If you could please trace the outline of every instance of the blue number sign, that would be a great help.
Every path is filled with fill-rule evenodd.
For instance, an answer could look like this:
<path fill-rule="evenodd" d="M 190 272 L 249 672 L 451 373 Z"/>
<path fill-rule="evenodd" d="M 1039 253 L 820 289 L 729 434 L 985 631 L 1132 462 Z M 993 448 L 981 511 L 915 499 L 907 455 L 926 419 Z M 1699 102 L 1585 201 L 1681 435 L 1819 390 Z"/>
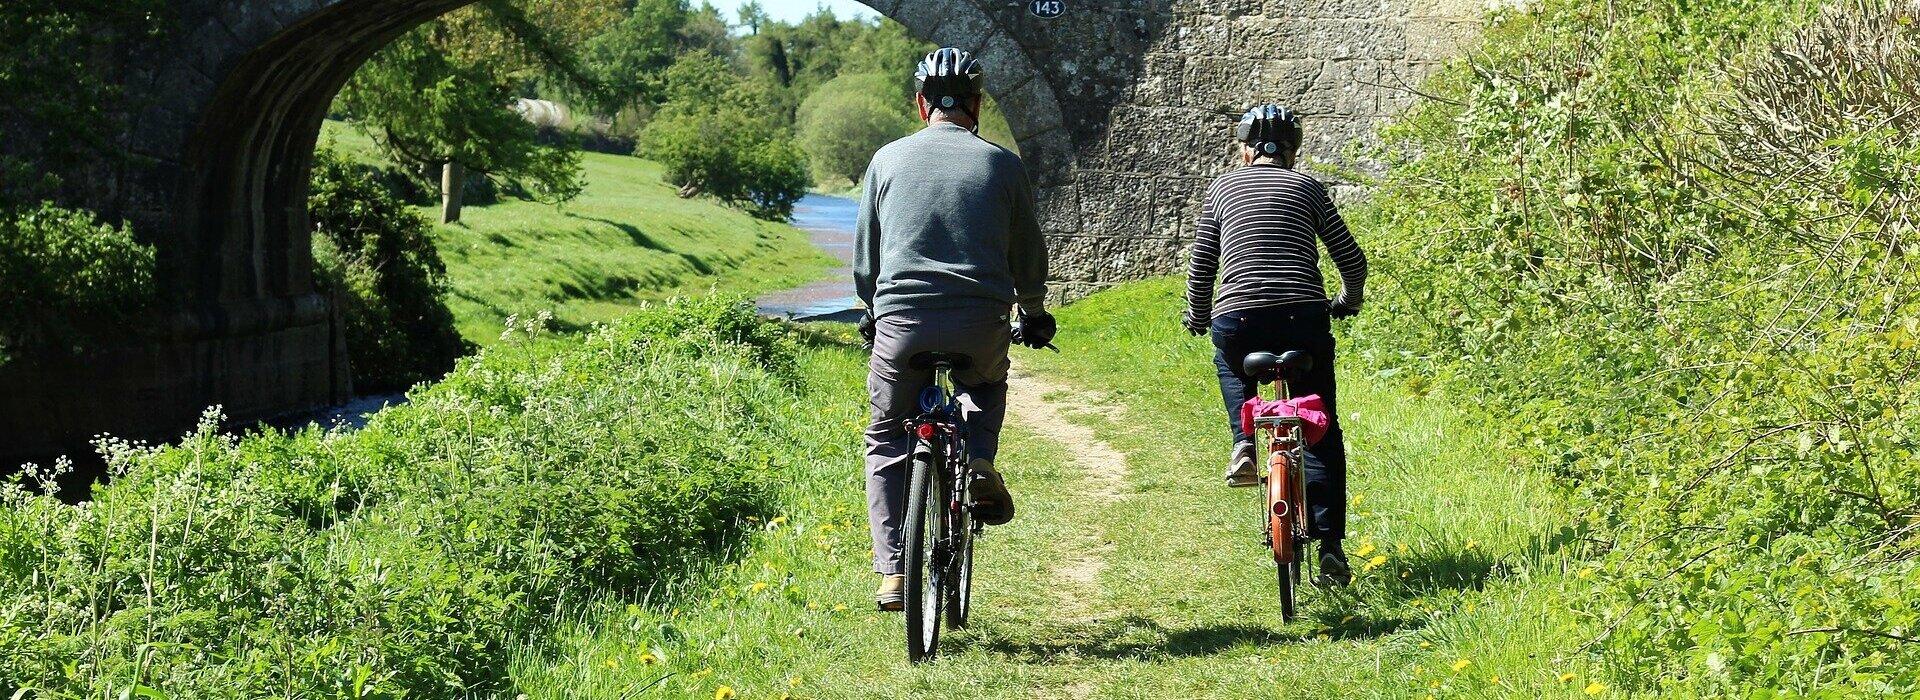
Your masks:
<path fill-rule="evenodd" d="M 1064 0 L 1030 0 L 1028 7 L 1030 13 L 1037 17 L 1045 19 L 1057 18 L 1063 15 L 1066 9 Z"/>

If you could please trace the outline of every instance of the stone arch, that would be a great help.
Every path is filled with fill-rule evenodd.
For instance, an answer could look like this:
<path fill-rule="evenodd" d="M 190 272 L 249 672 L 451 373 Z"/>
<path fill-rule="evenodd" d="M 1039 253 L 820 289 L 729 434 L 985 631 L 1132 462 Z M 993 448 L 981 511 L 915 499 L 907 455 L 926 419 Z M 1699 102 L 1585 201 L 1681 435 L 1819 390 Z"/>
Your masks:
<path fill-rule="evenodd" d="M 306 195 L 316 138 L 333 97 L 364 61 L 404 32 L 474 0 L 285 0 L 269 3 L 225 1 L 186 42 L 193 46 L 231 47 L 231 51 L 203 51 L 166 64 L 155 84 L 195 87 L 196 78 L 215 78 L 188 128 L 143 145 L 145 151 L 179 154 L 163 225 L 171 238 L 164 286 L 184 300 L 201 302 L 283 298 L 311 292 Z M 862 0 L 929 41 L 973 50 L 991 68 L 988 87 L 1004 106 L 1016 138 L 1047 181 L 1063 180 L 1071 160 L 1058 101 L 1017 38 L 973 2 L 930 3 L 895 0 Z M 189 73 L 184 77 L 164 75 L 168 71 Z"/>

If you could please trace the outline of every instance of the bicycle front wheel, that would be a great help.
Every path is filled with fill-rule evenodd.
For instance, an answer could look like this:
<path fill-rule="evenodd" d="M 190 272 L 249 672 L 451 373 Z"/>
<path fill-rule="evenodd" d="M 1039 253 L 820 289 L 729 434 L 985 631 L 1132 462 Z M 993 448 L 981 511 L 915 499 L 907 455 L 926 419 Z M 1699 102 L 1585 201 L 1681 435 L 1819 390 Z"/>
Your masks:
<path fill-rule="evenodd" d="M 943 565 L 937 551 L 944 533 L 940 532 L 943 521 L 944 499 L 939 497 L 937 460 L 942 452 L 937 440 L 915 445 L 911 461 L 911 472 L 902 542 L 906 571 L 905 607 L 908 655 L 911 662 L 929 661 L 935 658 L 944 599 L 943 583 L 945 578 L 939 570 Z"/>

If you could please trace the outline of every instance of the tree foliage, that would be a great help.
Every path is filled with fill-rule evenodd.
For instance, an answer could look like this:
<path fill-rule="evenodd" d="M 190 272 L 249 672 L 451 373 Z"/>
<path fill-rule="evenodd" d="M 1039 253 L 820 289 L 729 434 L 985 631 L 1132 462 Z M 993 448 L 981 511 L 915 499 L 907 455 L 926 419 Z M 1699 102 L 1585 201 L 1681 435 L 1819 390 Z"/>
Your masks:
<path fill-rule="evenodd" d="M 913 131 L 919 124 L 901 109 L 911 91 L 898 76 L 871 73 L 838 77 L 813 92 L 802 105 L 798 121 L 799 143 L 808 154 L 816 181 L 841 180 L 854 183 L 861 179 L 874 153 L 882 146 Z"/>
<path fill-rule="evenodd" d="M 46 202 L 36 207 L 13 209 L 0 214 L 0 299 L 9 300 L 0 306 L 0 363 L 7 362 L 8 356 L 38 350 L 73 351 L 98 335 L 99 325 L 127 319 L 143 310 L 154 298 L 153 280 L 155 257 L 153 247 L 138 242 L 127 228 L 102 223 L 90 213 L 60 208 Z"/>
<path fill-rule="evenodd" d="M 444 375 L 468 349 L 454 328 L 454 317 L 444 301 L 447 292 L 446 271 L 429 234 L 430 223 L 384 188 L 373 170 L 323 149 L 316 154 L 309 208 L 315 227 L 313 242 L 318 277 L 344 305 L 348 349 L 357 390 L 365 392 L 393 391 Z"/>
<path fill-rule="evenodd" d="M 509 108 L 514 98 L 542 78 L 581 86 L 582 92 L 597 92 L 574 56 L 574 49 L 617 16 L 607 3 L 548 0 L 492 0 L 455 12 L 413 30 L 380 51 L 357 72 L 338 98 L 340 110 L 371 135 L 390 158 L 435 190 L 439 166 L 452 162 L 483 176 L 503 179 L 529 192 L 540 201 L 560 203 L 577 195 L 582 186 L 578 149 L 568 144 L 552 145 L 539 142 L 537 129 Z"/>
<path fill-rule="evenodd" d="M 642 134 L 641 155 L 660 161 L 666 168 L 669 181 L 682 187 L 684 195 L 705 194 L 740 205 L 758 217 L 784 220 L 809 186 L 805 155 L 794 142 L 786 122 L 775 115 L 764 86 L 740 79 L 726 62 L 709 56 L 686 55 L 668 73 L 668 104 Z"/>

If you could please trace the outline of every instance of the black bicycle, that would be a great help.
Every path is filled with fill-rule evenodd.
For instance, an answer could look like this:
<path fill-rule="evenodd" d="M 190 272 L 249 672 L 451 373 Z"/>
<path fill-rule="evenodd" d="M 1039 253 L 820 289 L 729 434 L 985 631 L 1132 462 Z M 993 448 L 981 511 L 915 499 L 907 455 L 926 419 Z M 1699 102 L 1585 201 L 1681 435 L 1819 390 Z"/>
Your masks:
<path fill-rule="evenodd" d="M 934 381 L 920 393 L 921 414 L 906 423 L 913 438 L 906 518 L 903 535 L 906 573 L 906 605 L 908 653 L 912 662 L 930 661 L 935 657 L 943 614 L 949 627 L 957 630 L 966 626 L 970 609 L 974 540 L 984 526 L 972 516 L 974 506 L 968 487 L 975 476 L 970 469 L 966 426 L 950 375 L 969 368 L 972 358 L 959 354 L 924 352 L 909 358 L 909 366 L 917 370 L 933 369 Z"/>

